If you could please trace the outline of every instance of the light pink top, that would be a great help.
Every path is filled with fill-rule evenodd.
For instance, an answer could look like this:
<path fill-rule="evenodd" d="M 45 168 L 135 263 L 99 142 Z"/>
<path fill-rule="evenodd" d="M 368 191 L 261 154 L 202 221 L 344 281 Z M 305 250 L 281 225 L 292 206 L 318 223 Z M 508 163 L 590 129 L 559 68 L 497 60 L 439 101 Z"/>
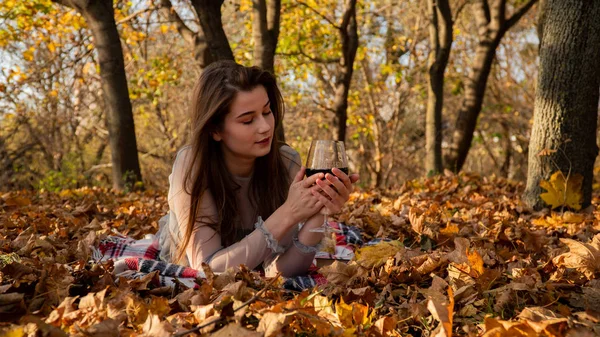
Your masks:
<path fill-rule="evenodd" d="M 249 197 L 249 191 L 250 177 L 233 177 L 241 187 L 236 194 L 241 216 L 243 229 L 247 231 L 254 230 L 240 241 L 227 247 L 221 246 L 221 236 L 206 223 L 209 222 L 218 223 L 216 206 L 209 190 L 201 199 L 200 219 L 208 222 L 197 221 L 194 227 L 190 241 L 186 248 L 186 261 L 173 261 L 177 245 L 181 240 L 189 217 L 190 195 L 186 193 L 183 187 L 183 183 L 185 172 L 189 164 L 190 146 L 181 149 L 174 163 L 172 172 L 169 177 L 170 187 L 168 195 L 170 214 L 164 220 L 168 222 L 161 225 L 161 249 L 167 250 L 167 254 L 161 254 L 161 258 L 169 254 L 171 262 L 187 265 L 200 270 L 202 262 L 207 263 L 215 273 L 222 272 L 231 267 L 236 267 L 243 263 L 252 270 L 262 263 L 267 276 L 272 276 L 280 270 L 284 276 L 291 276 L 305 273 L 313 261 L 314 253 L 304 253 L 292 244 L 293 235 L 297 232 L 297 228 L 291 229 L 279 243 L 287 249 L 283 254 L 276 254 L 268 247 L 264 234 L 258 229 L 253 229 L 257 219 Z M 288 170 L 291 181 L 300 168 L 300 156 L 295 150 L 285 144 L 279 149 Z M 170 238 L 163 237 L 171 233 Z"/>

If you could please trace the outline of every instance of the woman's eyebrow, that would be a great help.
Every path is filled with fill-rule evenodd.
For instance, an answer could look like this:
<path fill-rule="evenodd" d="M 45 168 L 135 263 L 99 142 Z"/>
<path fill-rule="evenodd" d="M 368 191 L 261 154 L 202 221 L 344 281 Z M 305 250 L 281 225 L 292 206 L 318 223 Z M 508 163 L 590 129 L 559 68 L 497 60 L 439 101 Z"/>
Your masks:
<path fill-rule="evenodd" d="M 248 111 L 246 112 L 245 112 L 237 116 L 236 119 L 239 118 L 240 118 L 249 114 L 252 114 L 256 111 Z M 271 101 L 267 101 L 267 102 L 264 106 L 263 108 L 269 106 L 270 102 Z"/>

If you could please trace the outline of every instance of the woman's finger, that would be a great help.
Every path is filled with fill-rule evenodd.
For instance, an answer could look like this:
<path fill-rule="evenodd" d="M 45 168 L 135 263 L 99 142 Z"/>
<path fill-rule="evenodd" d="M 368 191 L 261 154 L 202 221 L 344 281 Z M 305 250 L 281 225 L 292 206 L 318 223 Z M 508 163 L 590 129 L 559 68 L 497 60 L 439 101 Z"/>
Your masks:
<path fill-rule="evenodd" d="M 349 196 L 349 193 L 346 185 L 342 183 L 342 181 L 334 175 L 326 174 L 326 180 L 330 182 L 333 186 L 339 195 L 345 200 L 347 200 Z"/>
<path fill-rule="evenodd" d="M 306 188 L 308 188 L 316 183 L 316 181 L 324 178 L 325 177 L 323 173 L 318 173 L 310 176 L 305 179 L 303 185 Z"/>
<path fill-rule="evenodd" d="M 314 196 L 318 198 L 323 205 L 325 207 L 328 209 L 330 214 L 338 213 L 339 212 L 339 208 L 331 201 L 317 192 L 315 191 L 311 191 Z"/>
<path fill-rule="evenodd" d="M 343 201 L 342 196 L 329 185 L 329 182 L 327 182 L 319 180 L 318 182 L 317 180 L 317 185 L 330 197 L 332 201 Z"/>
<path fill-rule="evenodd" d="M 353 174 L 349 176 L 351 183 L 354 183 L 358 181 L 359 179 L 359 174 Z"/>
<path fill-rule="evenodd" d="M 302 181 L 303 178 L 305 174 L 305 169 L 307 169 L 303 166 L 302 165 L 300 169 L 294 178 L 293 182 L 291 183 L 296 183 Z"/>
<path fill-rule="evenodd" d="M 346 184 L 347 188 L 351 183 L 351 182 L 347 174 L 341 170 L 337 168 L 333 168 L 332 171 L 332 173 L 342 181 L 345 186 Z"/>

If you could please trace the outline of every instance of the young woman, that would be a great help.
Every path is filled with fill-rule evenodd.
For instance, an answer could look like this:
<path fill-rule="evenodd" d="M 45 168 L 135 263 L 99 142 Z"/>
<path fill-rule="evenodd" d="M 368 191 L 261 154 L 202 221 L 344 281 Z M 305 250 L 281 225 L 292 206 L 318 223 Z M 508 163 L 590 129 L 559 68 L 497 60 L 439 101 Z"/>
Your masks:
<path fill-rule="evenodd" d="M 162 219 L 158 236 L 161 248 L 161 259 L 201 270 L 202 263 L 207 263 L 216 273 L 243 264 L 253 269 L 262 263 L 268 277 L 280 271 L 285 277 L 305 273 L 312 262 L 323 234 L 311 232 L 311 228 L 319 227 L 323 221 L 322 212 L 333 214 L 340 211 L 352 190 L 352 183 L 359 179 L 356 174 L 350 177 L 335 168 L 333 174 L 319 174 L 304 178 L 305 170 L 296 151 L 278 140 L 276 130 L 282 125 L 284 107 L 281 94 L 272 75 L 255 67 L 245 67 L 230 61 L 212 63 L 203 72 L 194 90 L 191 114 L 191 143 L 178 152 L 169 178 L 170 186 L 168 197 L 170 213 Z"/>

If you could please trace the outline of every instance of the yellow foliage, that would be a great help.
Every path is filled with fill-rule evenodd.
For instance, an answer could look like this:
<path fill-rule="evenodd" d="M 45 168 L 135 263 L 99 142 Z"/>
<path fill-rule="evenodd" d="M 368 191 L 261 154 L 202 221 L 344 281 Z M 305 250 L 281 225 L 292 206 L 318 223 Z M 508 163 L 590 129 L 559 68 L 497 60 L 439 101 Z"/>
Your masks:
<path fill-rule="evenodd" d="M 338 317 L 341 323 L 344 328 L 352 328 L 353 326 L 360 325 L 365 326 L 371 324 L 372 316 L 368 314 L 369 312 L 369 307 L 358 303 L 354 302 L 350 304 L 346 304 L 342 297 L 339 302 L 335 304 L 335 310 Z"/>
<path fill-rule="evenodd" d="M 393 257 L 400 252 L 404 252 L 404 246 L 398 241 L 384 241 L 372 246 L 367 246 L 360 249 L 356 252 L 355 257 L 356 262 L 360 265 L 367 268 L 379 267 L 385 263 L 389 257 Z"/>
<path fill-rule="evenodd" d="M 582 194 L 582 189 L 583 177 L 579 174 L 574 174 L 567 177 L 560 171 L 556 171 L 551 177 L 549 181 L 541 180 L 539 185 L 548 192 L 540 194 L 540 198 L 553 209 L 558 207 L 565 206 L 577 210 L 581 210 Z"/>
<path fill-rule="evenodd" d="M 20 337 L 25 336 L 24 328 L 22 327 L 16 327 L 6 332 L 1 336 L 3 337 Z"/>
<path fill-rule="evenodd" d="M 32 61 L 34 56 L 35 49 L 32 47 L 23 52 L 23 58 L 27 61 Z"/>

